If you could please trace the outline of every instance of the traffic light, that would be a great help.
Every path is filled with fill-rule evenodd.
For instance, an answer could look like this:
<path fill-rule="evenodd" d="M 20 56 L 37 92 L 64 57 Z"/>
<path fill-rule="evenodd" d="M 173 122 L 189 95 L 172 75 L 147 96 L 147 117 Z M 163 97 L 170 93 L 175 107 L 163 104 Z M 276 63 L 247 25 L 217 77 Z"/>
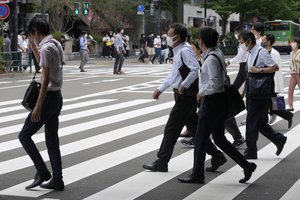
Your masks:
<path fill-rule="evenodd" d="M 88 15 L 89 13 L 89 2 L 83 2 L 82 5 L 82 11 L 83 15 Z"/>
<path fill-rule="evenodd" d="M 78 2 L 74 2 L 74 15 L 77 16 L 79 15 L 80 9 L 80 3 Z"/>

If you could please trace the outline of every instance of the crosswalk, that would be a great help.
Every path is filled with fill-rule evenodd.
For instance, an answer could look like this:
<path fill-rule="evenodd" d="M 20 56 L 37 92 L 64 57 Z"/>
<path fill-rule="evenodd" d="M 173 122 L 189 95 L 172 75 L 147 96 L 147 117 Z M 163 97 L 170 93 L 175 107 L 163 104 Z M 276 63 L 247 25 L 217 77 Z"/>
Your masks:
<path fill-rule="evenodd" d="M 206 173 L 206 184 L 204 185 L 178 183 L 177 178 L 189 174 L 193 164 L 193 149 L 185 148 L 178 142 L 174 150 L 174 154 L 169 164 L 169 173 L 155 173 L 146 171 L 142 168 L 142 164 L 152 162 L 156 157 L 156 153 L 160 144 L 164 127 L 173 104 L 171 91 L 166 91 L 166 97 L 158 101 L 152 100 L 147 92 L 152 91 L 161 83 L 162 79 L 158 75 L 156 79 L 124 86 L 109 90 L 65 98 L 62 112 L 60 118 L 60 127 L 59 131 L 63 164 L 63 174 L 66 187 L 64 192 L 57 192 L 43 189 L 38 187 L 29 191 L 24 189 L 26 185 L 31 183 L 35 170 L 31 161 L 22 148 L 17 138 L 19 132 L 28 113 L 24 108 L 19 105 L 20 99 L 5 100 L 0 102 L 0 199 L 10 200 L 27 199 L 49 199 L 74 200 L 78 199 L 93 200 L 120 200 L 143 199 L 147 200 L 166 199 L 174 200 L 179 199 L 194 200 L 203 199 L 207 200 L 224 199 L 269 199 L 296 200 L 299 196 L 300 183 L 299 160 L 300 122 L 299 117 L 300 101 L 296 101 L 294 105 L 294 122 L 291 129 L 287 129 L 286 121 L 277 117 L 272 127 L 289 137 L 281 156 L 275 156 L 276 147 L 261 136 L 258 143 L 259 152 L 258 153 L 259 159 L 253 161 L 259 166 L 247 184 L 241 184 L 237 182 L 243 175 L 243 171 L 230 160 L 215 173 Z M 37 145 L 44 160 L 49 164 L 49 160 L 44 142 L 44 130 L 40 130 L 33 138 Z M 244 111 L 237 116 L 237 122 L 245 119 L 246 112 Z M 121 98 L 119 94 L 124 94 L 133 98 Z M 245 126 L 240 126 L 241 133 L 245 134 Z M 233 76 L 237 71 L 233 69 L 229 71 Z M 210 157 L 206 156 L 208 166 L 210 163 Z M 232 141 L 232 137 L 227 135 L 228 140 Z M 142 92 L 148 94 L 143 96 Z M 9 87 L 3 83 L 4 87 Z"/>

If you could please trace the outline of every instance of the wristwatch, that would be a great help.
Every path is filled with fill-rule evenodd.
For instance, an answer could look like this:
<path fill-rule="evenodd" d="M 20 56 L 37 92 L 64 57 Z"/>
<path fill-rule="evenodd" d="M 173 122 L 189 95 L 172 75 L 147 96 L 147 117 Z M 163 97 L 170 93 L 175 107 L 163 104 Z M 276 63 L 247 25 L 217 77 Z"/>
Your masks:
<path fill-rule="evenodd" d="M 263 69 L 260 69 L 260 73 L 263 73 Z"/>

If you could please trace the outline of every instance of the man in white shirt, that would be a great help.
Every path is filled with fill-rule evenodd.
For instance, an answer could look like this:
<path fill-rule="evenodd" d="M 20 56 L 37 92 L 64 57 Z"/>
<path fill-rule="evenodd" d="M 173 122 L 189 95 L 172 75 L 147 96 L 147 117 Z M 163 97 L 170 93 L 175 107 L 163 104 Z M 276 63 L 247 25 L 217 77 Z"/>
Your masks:
<path fill-rule="evenodd" d="M 30 46 L 37 59 L 42 70 L 41 77 L 41 85 L 39 95 L 34 109 L 28 114 L 23 127 L 19 135 L 19 139 L 23 147 L 32 160 L 37 171 L 33 183 L 25 187 L 27 190 L 39 186 L 46 189 L 58 190 L 60 191 L 64 190 L 64 185 L 62 173 L 62 161 L 59 146 L 59 138 L 58 134 L 59 124 L 59 117 L 62 107 L 63 98 L 62 100 L 61 88 L 63 80 L 62 75 L 62 67 L 61 65 L 64 60 L 64 54 L 61 44 L 50 35 L 50 27 L 46 20 L 45 20 L 40 17 L 34 17 L 30 22 L 28 26 L 28 30 L 30 34 Z M 43 127 L 45 125 L 45 140 L 50 160 L 52 171 L 52 176 L 31 137 Z M 37 44 L 41 48 L 39 53 L 37 48 Z M 43 184 L 42 183 L 51 179 L 50 182 Z"/>
<path fill-rule="evenodd" d="M 160 59 L 159 60 L 159 63 L 162 64 L 162 59 L 161 44 L 161 40 L 160 35 L 157 35 L 157 36 L 154 40 L 153 44 L 155 49 L 155 54 L 152 60 L 151 61 L 153 64 L 156 58 Z"/>
<path fill-rule="evenodd" d="M 85 31 L 82 31 L 82 34 L 80 38 L 79 37 L 80 49 L 81 62 L 79 68 L 80 68 L 80 72 L 86 72 L 86 70 L 84 68 L 86 64 L 87 63 L 89 58 L 88 41 L 87 37 L 88 37 L 87 31 L 83 30 Z"/>
<path fill-rule="evenodd" d="M 274 87 L 272 86 L 269 88 L 270 94 L 269 94 L 265 91 L 257 97 L 251 94 L 250 88 L 252 88 L 256 85 L 261 85 L 259 80 L 255 79 L 255 77 L 269 77 L 273 78 L 275 72 L 278 71 L 278 65 L 276 64 L 267 50 L 261 47 L 261 45 L 256 43 L 256 40 L 254 35 L 251 31 L 245 30 L 241 33 L 239 40 L 240 44 L 244 49 L 249 51 L 249 57 L 247 61 L 247 66 L 249 75 L 246 81 L 246 101 L 247 107 L 246 130 L 246 138 L 247 148 L 244 153 L 244 157 L 247 159 L 257 159 L 257 147 L 256 143 L 258 139 L 258 134 L 259 132 L 271 141 L 277 148 L 276 155 L 279 155 L 282 151 L 287 139 L 284 135 L 280 133 L 275 131 L 268 123 L 268 106 L 271 95 L 269 95 L 274 92 Z M 257 84 L 249 81 L 251 80 L 258 80 Z M 263 90 L 259 87 L 258 92 Z"/>
<path fill-rule="evenodd" d="M 275 72 L 274 78 L 274 82 L 275 86 L 274 89 L 275 95 L 278 94 L 283 94 L 284 92 L 284 84 L 281 66 L 281 60 L 280 55 L 278 51 L 272 47 L 275 41 L 275 36 L 271 34 L 269 34 L 262 37 L 262 39 L 261 46 L 267 49 L 267 50 L 271 55 L 271 56 L 279 68 L 279 70 Z M 288 121 L 288 128 L 290 128 L 292 124 L 293 114 L 291 111 L 287 110 L 272 110 L 272 104 L 270 100 L 270 110 L 269 114 L 271 115 L 271 118 L 269 122 L 271 125 L 275 120 L 277 115 Z"/>

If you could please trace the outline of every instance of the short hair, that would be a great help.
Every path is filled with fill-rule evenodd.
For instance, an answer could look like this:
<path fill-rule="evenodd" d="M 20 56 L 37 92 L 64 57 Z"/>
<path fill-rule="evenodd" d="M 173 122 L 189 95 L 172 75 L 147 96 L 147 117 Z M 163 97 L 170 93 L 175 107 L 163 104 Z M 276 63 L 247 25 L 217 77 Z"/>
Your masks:
<path fill-rule="evenodd" d="M 268 42 L 269 40 L 272 46 L 275 42 L 275 36 L 272 34 L 268 34 L 266 35 L 265 35 Z"/>
<path fill-rule="evenodd" d="M 4 38 L 7 38 L 9 36 L 7 35 L 9 34 L 5 33 L 3 34 Z"/>
<path fill-rule="evenodd" d="M 241 32 L 243 31 L 243 28 L 240 26 L 236 26 L 234 29 L 234 31 Z"/>
<path fill-rule="evenodd" d="M 200 28 L 199 33 L 199 39 L 203 39 L 202 40 L 207 48 L 209 48 L 216 47 L 218 42 L 219 35 L 217 31 L 214 29 L 210 27 L 202 27 L 204 28 Z"/>
<path fill-rule="evenodd" d="M 178 34 L 181 40 L 181 42 L 182 42 L 186 41 L 187 35 L 187 29 L 183 24 L 179 23 L 175 23 L 171 25 L 168 27 L 174 29 L 174 35 Z"/>
<path fill-rule="evenodd" d="M 292 39 L 292 41 L 297 43 L 298 47 L 299 50 L 300 48 L 300 38 L 298 37 L 296 37 Z"/>
<path fill-rule="evenodd" d="M 32 21 L 30 21 L 28 26 L 28 30 L 30 34 L 34 34 L 37 31 L 39 34 L 46 35 L 46 36 L 50 34 L 50 28 L 48 22 L 46 20 L 39 16 L 35 16 L 35 17 L 30 20 Z"/>
<path fill-rule="evenodd" d="M 244 39 L 242 40 L 246 41 L 250 39 L 252 44 L 254 45 L 256 44 L 256 40 L 254 34 L 249 30 L 244 30 L 240 33 L 242 34 L 239 34 L 238 38 L 240 39 Z"/>
<path fill-rule="evenodd" d="M 255 31 L 260 32 L 260 35 L 263 36 L 264 34 L 264 25 L 260 22 L 255 22 L 252 26 L 252 27 Z"/>
<path fill-rule="evenodd" d="M 196 48 L 196 49 L 200 50 L 199 44 L 197 40 L 193 40 L 191 43 L 191 45 L 195 46 Z"/>
<path fill-rule="evenodd" d="M 119 27 L 116 29 L 117 33 L 120 33 L 123 28 Z"/>

